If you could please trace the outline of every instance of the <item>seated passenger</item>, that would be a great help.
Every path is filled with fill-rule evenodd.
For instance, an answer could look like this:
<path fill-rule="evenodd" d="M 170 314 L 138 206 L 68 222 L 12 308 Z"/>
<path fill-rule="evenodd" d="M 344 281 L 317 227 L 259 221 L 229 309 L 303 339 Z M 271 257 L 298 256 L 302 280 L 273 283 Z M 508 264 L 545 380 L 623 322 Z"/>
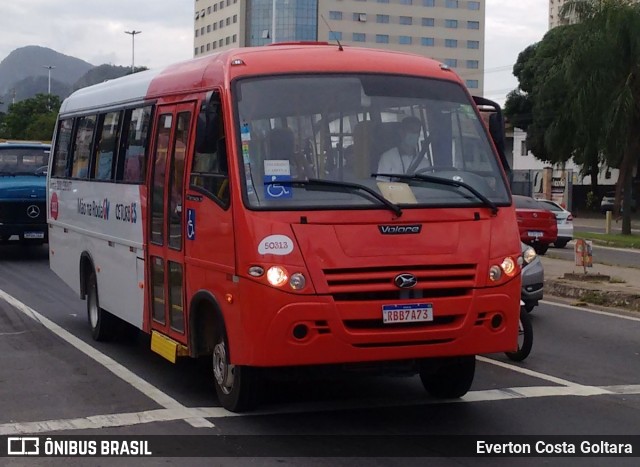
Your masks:
<path fill-rule="evenodd" d="M 419 137 L 422 128 L 420 120 L 416 117 L 408 116 L 402 120 L 400 128 L 400 140 L 399 144 L 383 153 L 379 162 L 377 172 L 389 174 L 412 174 L 419 170 L 430 167 L 431 163 L 426 155 L 426 151 L 420 151 L 418 147 Z"/>

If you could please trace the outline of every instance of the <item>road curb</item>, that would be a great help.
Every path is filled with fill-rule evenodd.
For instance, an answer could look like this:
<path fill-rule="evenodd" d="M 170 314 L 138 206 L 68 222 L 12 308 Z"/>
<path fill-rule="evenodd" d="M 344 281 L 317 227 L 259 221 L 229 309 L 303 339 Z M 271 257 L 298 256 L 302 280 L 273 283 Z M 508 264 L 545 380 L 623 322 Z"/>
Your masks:
<path fill-rule="evenodd" d="M 598 288 L 597 284 L 589 284 L 588 288 L 583 285 L 561 280 L 545 280 L 545 295 L 549 295 L 579 300 L 584 302 L 607 307 L 613 307 L 633 311 L 640 311 L 640 295 L 618 291 L 606 290 Z"/>

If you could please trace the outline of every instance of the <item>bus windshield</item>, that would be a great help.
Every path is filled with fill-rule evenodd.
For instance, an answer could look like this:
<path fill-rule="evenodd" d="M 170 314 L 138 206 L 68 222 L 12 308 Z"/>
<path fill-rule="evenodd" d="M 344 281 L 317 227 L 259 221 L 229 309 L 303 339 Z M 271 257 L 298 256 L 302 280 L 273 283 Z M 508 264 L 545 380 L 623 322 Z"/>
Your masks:
<path fill-rule="evenodd" d="M 24 175 L 38 175 L 42 176 L 46 175 L 49 153 L 48 147 L 44 148 L 28 148 L 12 147 L 8 145 L 5 147 L 0 147 L 0 175 L 7 175 L 11 176 Z"/>
<path fill-rule="evenodd" d="M 380 208 L 380 201 L 372 196 L 363 196 L 355 190 L 335 190 L 337 183 L 315 184 L 313 190 L 295 181 L 322 180 L 360 186 L 364 190 L 374 191 L 393 203 L 409 209 L 413 207 L 459 207 L 485 205 L 487 200 L 497 206 L 509 204 L 508 190 L 501 169 L 476 111 L 462 87 L 454 82 L 419 77 L 373 74 L 318 74 L 314 75 L 288 75 L 240 79 L 234 85 L 240 138 L 238 142 L 243 174 L 244 195 L 249 207 L 257 209 L 329 209 Z M 452 180 L 470 186 L 473 190 L 461 189 L 454 184 L 439 183 L 434 177 Z"/>

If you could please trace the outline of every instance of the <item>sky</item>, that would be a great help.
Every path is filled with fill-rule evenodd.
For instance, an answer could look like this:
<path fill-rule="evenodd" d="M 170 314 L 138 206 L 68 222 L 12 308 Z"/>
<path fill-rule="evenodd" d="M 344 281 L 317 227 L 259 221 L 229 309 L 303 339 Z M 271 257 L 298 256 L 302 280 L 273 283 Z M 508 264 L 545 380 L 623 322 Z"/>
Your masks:
<path fill-rule="evenodd" d="M 130 66 L 132 59 L 132 36 L 124 31 L 141 31 L 135 38 L 135 65 L 156 68 L 191 58 L 193 54 L 194 0 L 24 0 L 14 1 L 4 0 L 0 17 L 0 61 L 17 48 L 32 45 L 47 47 L 61 53 L 79 58 L 94 65 L 107 64 Z M 548 0 L 486 0 L 485 91 L 485 96 L 502 104 L 507 93 L 518 85 L 511 71 L 520 51 L 542 38 L 548 27 Z"/>

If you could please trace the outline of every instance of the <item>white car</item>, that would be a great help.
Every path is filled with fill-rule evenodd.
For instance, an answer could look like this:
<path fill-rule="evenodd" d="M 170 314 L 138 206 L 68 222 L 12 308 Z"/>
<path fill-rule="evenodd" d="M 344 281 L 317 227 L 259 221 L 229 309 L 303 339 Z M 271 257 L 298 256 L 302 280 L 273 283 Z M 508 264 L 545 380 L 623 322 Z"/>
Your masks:
<path fill-rule="evenodd" d="M 573 217 L 570 211 L 567 210 L 555 201 L 544 199 L 537 199 L 537 201 L 543 205 L 547 209 L 553 212 L 556 218 L 558 231 L 558 236 L 553 245 L 558 248 L 564 248 L 568 242 L 572 240 L 573 236 Z"/>

